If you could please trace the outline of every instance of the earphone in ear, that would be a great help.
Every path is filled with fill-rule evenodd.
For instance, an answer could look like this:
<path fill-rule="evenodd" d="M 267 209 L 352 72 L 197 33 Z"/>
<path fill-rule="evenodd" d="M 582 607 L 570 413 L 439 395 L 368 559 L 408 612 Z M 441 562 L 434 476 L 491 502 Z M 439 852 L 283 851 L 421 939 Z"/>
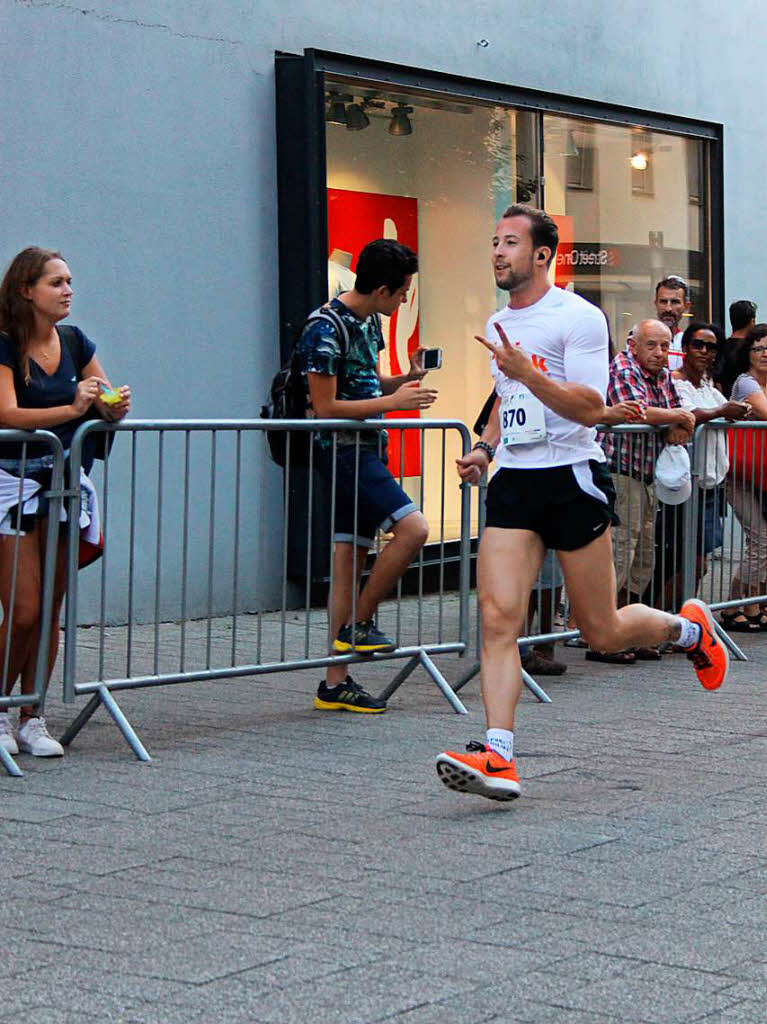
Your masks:
<path fill-rule="evenodd" d="M 546 258 L 546 254 L 542 252 L 538 252 L 537 258 L 538 262 L 544 261 Z"/>

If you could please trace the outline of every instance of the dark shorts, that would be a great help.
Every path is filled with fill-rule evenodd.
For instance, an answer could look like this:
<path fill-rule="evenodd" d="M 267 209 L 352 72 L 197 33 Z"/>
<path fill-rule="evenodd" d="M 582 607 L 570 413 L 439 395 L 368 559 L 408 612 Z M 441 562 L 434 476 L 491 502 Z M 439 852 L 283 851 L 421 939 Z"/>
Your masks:
<path fill-rule="evenodd" d="M 360 447 L 358 468 L 356 464 L 356 445 L 341 445 L 336 448 L 336 489 L 334 535 L 334 541 L 353 543 L 370 548 L 374 547 L 376 531 L 380 529 L 386 531 L 396 522 L 412 512 L 417 511 L 417 507 L 395 479 L 375 450 Z M 332 476 L 332 452 L 321 451 L 318 455 L 318 468 L 330 487 Z M 356 504 L 356 530 L 355 525 L 355 482 L 358 496 Z"/>
<path fill-rule="evenodd" d="M 501 469 L 493 476 L 487 491 L 487 527 L 529 530 L 538 534 L 548 549 L 571 551 L 584 547 L 605 532 L 609 526 L 619 524 L 614 511 L 615 490 L 606 464 L 591 460 L 580 464 L 542 469 Z"/>

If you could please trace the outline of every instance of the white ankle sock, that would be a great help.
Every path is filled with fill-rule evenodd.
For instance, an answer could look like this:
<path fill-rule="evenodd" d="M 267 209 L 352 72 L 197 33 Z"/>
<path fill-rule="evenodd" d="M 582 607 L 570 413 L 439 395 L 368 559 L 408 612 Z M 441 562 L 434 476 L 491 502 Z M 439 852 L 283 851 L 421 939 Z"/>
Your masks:
<path fill-rule="evenodd" d="M 513 758 L 513 741 L 514 735 L 512 731 L 494 728 L 486 730 L 486 745 L 497 753 L 506 760 L 510 762 Z"/>
<path fill-rule="evenodd" d="M 680 629 L 680 635 L 677 644 L 681 647 L 688 649 L 695 647 L 699 643 L 701 636 L 701 629 L 699 624 L 679 615 Z"/>

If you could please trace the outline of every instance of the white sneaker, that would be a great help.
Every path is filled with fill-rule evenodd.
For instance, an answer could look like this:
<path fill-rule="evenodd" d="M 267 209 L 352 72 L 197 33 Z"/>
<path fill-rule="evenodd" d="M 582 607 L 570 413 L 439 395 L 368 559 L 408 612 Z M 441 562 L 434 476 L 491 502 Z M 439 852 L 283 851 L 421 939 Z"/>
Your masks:
<path fill-rule="evenodd" d="M 50 757 L 63 756 L 64 751 L 60 743 L 50 736 L 46 727 L 44 717 L 28 718 L 19 728 L 17 732 L 18 745 L 20 750 L 40 757 Z"/>
<path fill-rule="evenodd" d="M 19 749 L 14 734 L 13 728 L 8 713 L 0 713 L 0 744 L 9 754 L 14 755 L 18 753 Z"/>

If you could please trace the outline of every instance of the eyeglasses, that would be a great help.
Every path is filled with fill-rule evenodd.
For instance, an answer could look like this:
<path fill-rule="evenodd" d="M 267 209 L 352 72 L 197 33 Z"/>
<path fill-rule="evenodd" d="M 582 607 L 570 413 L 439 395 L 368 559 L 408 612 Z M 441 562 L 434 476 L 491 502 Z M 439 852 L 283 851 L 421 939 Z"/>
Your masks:
<path fill-rule="evenodd" d="M 695 350 L 701 351 L 705 349 L 707 352 L 717 354 L 719 347 L 718 343 L 705 341 L 701 339 L 694 338 L 689 341 L 689 347 Z"/>
<path fill-rule="evenodd" d="M 755 354 L 759 355 L 767 353 L 767 345 L 754 345 L 750 351 Z"/>

